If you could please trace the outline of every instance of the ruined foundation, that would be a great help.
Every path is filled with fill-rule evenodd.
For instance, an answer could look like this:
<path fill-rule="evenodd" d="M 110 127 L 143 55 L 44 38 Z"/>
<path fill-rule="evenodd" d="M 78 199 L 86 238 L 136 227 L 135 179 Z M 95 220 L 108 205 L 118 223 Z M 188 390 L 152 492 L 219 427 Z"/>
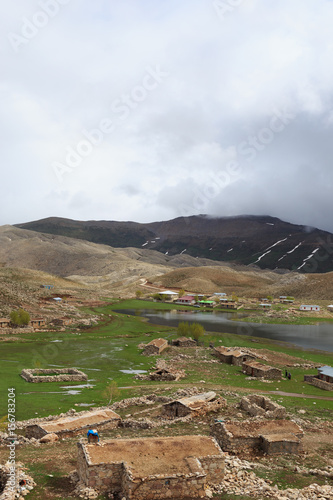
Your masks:
<path fill-rule="evenodd" d="M 252 416 L 264 416 L 267 418 L 281 419 L 286 417 L 286 411 L 283 406 L 279 405 L 268 398 L 260 395 L 250 395 L 242 397 L 240 404 L 240 408 L 248 413 Z"/>
<path fill-rule="evenodd" d="M 21 377 L 28 382 L 36 383 L 47 382 L 56 382 L 63 381 L 67 382 L 78 381 L 87 381 L 88 377 L 85 373 L 75 368 L 64 368 L 62 369 L 23 369 L 21 373 Z"/>
<path fill-rule="evenodd" d="M 100 445 L 90 445 L 78 442 L 78 455 L 77 470 L 80 480 L 87 486 L 101 493 L 111 493 L 124 496 L 130 500 L 160 500 L 174 498 L 197 498 L 204 497 L 207 483 L 218 484 L 224 476 L 224 455 L 214 438 L 205 436 L 181 436 L 177 437 L 130 439 L 120 439 L 106 441 Z"/>
<path fill-rule="evenodd" d="M 54 420 L 53 421 L 30 425 L 26 427 L 26 437 L 31 438 L 40 439 L 47 434 L 53 433 L 57 434 L 60 438 L 74 436 L 78 434 L 86 434 L 90 426 L 92 426 L 99 430 L 112 429 L 118 427 L 121 421 L 121 417 L 111 410 L 102 410 L 96 411 L 87 412 L 83 415 L 71 417 L 65 417 Z"/>
<path fill-rule="evenodd" d="M 261 422 L 245 421 L 240 422 L 236 421 L 224 422 L 218 421 L 214 422 L 211 427 L 211 433 L 216 439 L 223 451 L 227 451 L 234 454 L 243 453 L 263 452 L 268 454 L 285 453 L 298 454 L 302 449 L 301 439 L 303 436 L 303 431 L 295 422 L 286 420 L 278 420 L 276 421 Z"/>

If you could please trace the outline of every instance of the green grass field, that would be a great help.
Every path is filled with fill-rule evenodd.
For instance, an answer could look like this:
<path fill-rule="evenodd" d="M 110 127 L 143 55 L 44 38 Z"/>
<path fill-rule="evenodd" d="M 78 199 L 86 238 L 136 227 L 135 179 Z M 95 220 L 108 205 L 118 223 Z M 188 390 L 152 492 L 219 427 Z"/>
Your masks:
<path fill-rule="evenodd" d="M 134 308 L 138 309 L 143 307 L 170 308 L 171 305 L 134 300 L 121 302 L 115 301 L 113 305 L 93 310 L 101 315 L 101 322 L 97 327 L 77 333 L 53 333 L 44 332 L 20 335 L 15 341 L 8 341 L 4 335 L 1 344 L 0 383 L 2 397 L 0 404 L 0 417 L 7 415 L 7 389 L 14 387 L 16 391 L 16 419 L 20 420 L 64 412 L 78 404 L 77 410 L 82 410 L 91 405 L 105 405 L 107 401 L 102 394 L 109 380 L 115 380 L 121 389 L 121 399 L 130 395 L 135 395 L 139 386 L 149 387 L 153 382 L 134 380 L 133 373 L 125 373 L 121 370 L 151 370 L 157 358 L 142 356 L 136 345 L 161 336 L 172 339 L 176 337 L 176 328 L 151 325 L 139 316 L 131 316 L 115 313 L 114 309 Z M 206 384 L 220 388 L 222 394 L 224 388 L 233 388 L 246 391 L 280 391 L 314 396 L 330 396 L 331 394 L 302 382 L 304 370 L 300 368 L 292 369 L 292 379 L 279 382 L 265 383 L 258 380 L 248 382 L 238 367 L 226 365 L 220 363 L 210 364 L 211 353 L 209 349 L 201 349 L 197 359 L 190 359 L 186 364 L 187 378 L 171 384 L 176 387 L 185 384 L 200 384 L 200 380 L 205 380 Z M 333 365 L 333 354 L 302 350 L 268 340 L 259 339 L 253 344 L 253 337 L 219 333 L 204 335 L 203 341 L 207 348 L 211 341 L 216 345 L 254 347 L 258 349 L 263 348 L 286 353 L 306 360 Z M 86 385 L 82 382 L 28 383 L 19 376 L 22 368 L 59 368 L 76 367 L 87 373 L 91 387 L 78 388 L 77 394 L 68 391 L 75 391 L 75 386 Z M 293 399 L 291 406 L 311 408 L 312 413 L 318 410 L 333 410 L 333 401 L 314 400 L 299 398 L 291 398 L 275 395 L 276 399 L 283 400 L 283 404 L 288 406 L 288 401 Z M 170 355 L 167 349 L 162 355 L 166 360 Z M 70 389 L 64 389 L 64 386 L 74 386 Z M 315 369 L 306 373 L 316 373 Z"/>

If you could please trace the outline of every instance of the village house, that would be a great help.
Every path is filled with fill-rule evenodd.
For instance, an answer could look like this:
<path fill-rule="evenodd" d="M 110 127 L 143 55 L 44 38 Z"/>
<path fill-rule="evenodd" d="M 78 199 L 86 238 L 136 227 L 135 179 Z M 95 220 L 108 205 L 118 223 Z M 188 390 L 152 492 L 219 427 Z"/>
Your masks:
<path fill-rule="evenodd" d="M 272 306 L 272 304 L 268 303 L 260 303 L 259 306 L 261 308 L 264 310 L 269 310 Z"/>
<path fill-rule="evenodd" d="M 295 300 L 291 297 L 288 298 L 287 296 L 280 296 L 279 299 L 280 303 L 293 303 L 294 301 Z"/>
<path fill-rule="evenodd" d="M 300 306 L 299 310 L 304 311 L 320 311 L 320 306 L 316 305 L 300 305 Z"/>
<path fill-rule="evenodd" d="M 42 327 L 46 325 L 45 319 L 37 318 L 35 319 L 31 319 L 30 321 L 30 325 L 34 328 L 38 328 Z"/>
<path fill-rule="evenodd" d="M 223 300 L 225 299 L 220 299 L 220 304 L 223 308 L 228 309 L 237 309 L 237 303 L 233 301 L 227 300 L 229 299 Z"/>
<path fill-rule="evenodd" d="M 120 498 L 125 497 L 129 500 L 161 500 L 173 498 L 180 500 L 186 498 L 201 498 L 206 496 L 205 491 L 208 484 L 218 484 L 223 480 L 225 457 L 215 439 L 211 437 L 199 435 L 195 436 L 186 436 L 128 439 L 115 439 L 101 442 L 97 445 L 84 442 L 78 442 L 77 472 L 82 485 L 86 487 L 93 488 L 96 492 L 116 495 Z"/>
<path fill-rule="evenodd" d="M 225 422 L 217 420 L 211 425 L 211 433 L 216 439 L 223 451 L 235 454 L 244 453 L 265 453 L 269 455 L 276 454 L 299 454 L 302 450 L 302 443 L 303 431 L 295 422 L 288 420 L 254 421 L 229 421 Z"/>
<path fill-rule="evenodd" d="M 168 290 L 166 291 L 159 292 L 159 295 L 163 298 L 161 299 L 168 300 L 173 300 L 177 298 L 179 293 Z"/>
<path fill-rule="evenodd" d="M 202 393 L 189 397 L 182 398 L 163 405 L 161 415 L 168 418 L 175 418 L 184 417 L 191 414 L 203 414 L 209 411 L 213 411 L 221 408 L 226 405 L 226 400 L 217 396 L 215 392 L 211 391 L 210 392 Z"/>
<path fill-rule="evenodd" d="M 196 341 L 194 340 L 190 337 L 183 337 L 185 336 L 172 340 L 172 344 L 173 346 L 186 348 L 187 347 L 196 347 L 197 345 Z"/>
<path fill-rule="evenodd" d="M 282 377 L 282 372 L 280 369 L 254 361 L 250 361 L 242 363 L 242 372 L 247 375 L 254 377 L 268 379 L 280 380 Z"/>
<path fill-rule="evenodd" d="M 180 304 L 191 305 L 195 304 L 195 296 L 191 295 L 185 295 L 183 296 L 178 298 L 175 302 L 175 303 Z"/>
<path fill-rule="evenodd" d="M 157 355 L 161 353 L 167 346 L 168 348 L 168 341 L 164 339 L 160 338 L 153 340 L 146 345 L 142 354 L 147 355 Z"/>
<path fill-rule="evenodd" d="M 214 307 L 216 305 L 215 301 L 211 300 L 198 300 L 197 303 L 198 304 L 201 306 L 208 307 Z"/>
<path fill-rule="evenodd" d="M 53 289 L 54 287 L 54 285 L 40 285 L 40 288 L 49 289 Z"/>
<path fill-rule="evenodd" d="M 82 415 L 77 415 L 59 418 L 51 421 L 41 422 L 37 424 L 28 425 L 26 428 L 26 437 L 31 438 L 40 439 L 46 435 L 52 433 L 57 434 L 59 438 L 70 437 L 80 434 L 85 435 L 91 426 L 99 430 L 112 429 L 118 427 L 121 421 L 120 416 L 111 410 L 108 409 L 104 410 L 97 410 L 86 412 Z"/>
<path fill-rule="evenodd" d="M 234 365 L 241 366 L 243 362 L 257 359 L 255 355 L 244 351 L 240 348 L 219 346 L 214 348 L 214 352 L 221 362 Z"/>
<path fill-rule="evenodd" d="M 333 389 L 333 367 L 327 366 L 323 366 L 318 368 L 318 374 L 316 375 L 305 375 L 303 380 L 313 385 L 322 389 L 332 391 Z"/>
<path fill-rule="evenodd" d="M 8 328 L 10 324 L 10 320 L 5 318 L 1 318 L 0 321 L 0 328 Z"/>
<path fill-rule="evenodd" d="M 333 305 L 328 305 L 327 308 L 330 312 L 333 312 Z"/>

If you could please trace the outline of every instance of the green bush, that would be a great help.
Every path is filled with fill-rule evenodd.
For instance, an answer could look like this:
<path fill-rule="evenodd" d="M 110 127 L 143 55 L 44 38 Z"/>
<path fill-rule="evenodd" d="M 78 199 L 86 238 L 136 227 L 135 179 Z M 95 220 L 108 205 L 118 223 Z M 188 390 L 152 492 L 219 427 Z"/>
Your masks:
<path fill-rule="evenodd" d="M 10 319 L 12 324 L 16 326 L 25 326 L 29 324 L 30 320 L 30 316 L 28 312 L 23 309 L 19 309 L 18 311 L 13 310 L 10 314 Z"/>

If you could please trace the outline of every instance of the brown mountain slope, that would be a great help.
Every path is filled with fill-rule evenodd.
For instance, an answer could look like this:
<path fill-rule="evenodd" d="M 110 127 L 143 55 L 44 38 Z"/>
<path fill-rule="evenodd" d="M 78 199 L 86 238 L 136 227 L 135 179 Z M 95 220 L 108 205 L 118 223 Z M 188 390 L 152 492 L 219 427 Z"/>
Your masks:
<path fill-rule="evenodd" d="M 233 292 L 240 296 L 249 297 L 256 297 L 270 295 L 276 297 L 280 295 L 289 295 L 304 299 L 316 299 L 327 300 L 333 302 L 333 273 L 322 274 L 322 275 L 292 273 L 280 274 L 269 271 L 257 271 L 238 268 L 234 269 L 229 267 L 206 267 L 204 268 L 185 268 L 172 271 L 161 276 L 157 276 L 151 279 L 151 282 L 156 285 L 162 285 L 167 288 L 182 288 L 189 291 L 206 293 L 223 292 L 230 294 Z"/>

